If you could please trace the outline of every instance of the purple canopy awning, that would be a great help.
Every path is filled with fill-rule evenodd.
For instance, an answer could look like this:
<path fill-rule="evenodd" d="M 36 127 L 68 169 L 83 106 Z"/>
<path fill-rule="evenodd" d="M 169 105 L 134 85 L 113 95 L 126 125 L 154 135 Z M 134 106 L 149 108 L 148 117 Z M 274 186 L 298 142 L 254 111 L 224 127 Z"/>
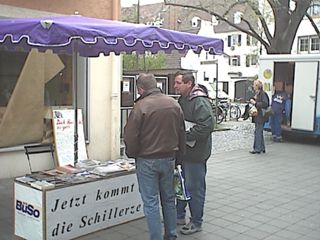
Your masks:
<path fill-rule="evenodd" d="M 73 78 L 73 90 L 76 97 L 74 98 L 75 116 L 75 122 L 77 122 L 77 66 L 76 61 L 78 55 L 85 57 L 95 57 L 101 54 L 108 55 L 112 52 L 116 54 L 125 53 L 143 53 L 147 51 L 154 53 L 161 51 L 169 53 L 173 50 L 177 50 L 181 52 L 192 50 L 196 53 L 200 53 L 203 50 L 211 54 L 223 54 L 223 40 L 214 38 L 204 37 L 192 34 L 163 29 L 154 26 L 150 26 L 127 23 L 117 21 L 97 19 L 78 16 L 65 16 L 61 17 L 26 18 L 20 19 L 0 19 L 0 49 L 9 50 L 21 50 L 27 52 L 36 47 L 39 51 L 43 52 L 49 49 L 56 53 L 73 55 L 73 60 L 74 66 L 72 78 Z M 77 124 L 75 124 L 75 151 L 74 149 L 75 156 L 74 161 L 77 162 L 78 137 Z"/>
<path fill-rule="evenodd" d="M 137 52 L 142 53 L 149 51 L 155 53 L 161 50 L 169 54 L 173 49 L 183 52 L 192 49 L 195 53 L 199 53 L 203 50 L 211 54 L 223 54 L 223 40 L 214 38 L 204 37 L 187 33 L 163 29 L 158 27 L 107 20 L 97 19 L 78 16 L 65 16 L 61 17 L 51 17 L 35 18 L 13 19 L 0 19 L 0 46 L 5 47 L 9 50 L 21 49 L 27 51 L 35 47 L 40 51 L 44 51 L 50 48 L 55 53 L 61 53 L 72 54 L 73 50 L 73 42 L 77 40 L 77 51 L 81 57 L 94 57 L 100 54 L 109 55 L 110 51 L 116 54 Z"/>

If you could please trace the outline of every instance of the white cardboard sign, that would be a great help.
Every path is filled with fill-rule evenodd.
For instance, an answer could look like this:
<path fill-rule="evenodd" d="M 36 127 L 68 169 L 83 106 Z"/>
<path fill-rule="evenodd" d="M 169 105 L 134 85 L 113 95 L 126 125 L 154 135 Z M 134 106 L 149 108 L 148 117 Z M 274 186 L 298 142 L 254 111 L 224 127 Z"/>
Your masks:
<path fill-rule="evenodd" d="M 53 110 L 53 124 L 55 143 L 55 147 L 59 166 L 63 166 L 69 164 L 74 165 L 74 125 L 75 113 L 73 109 L 65 109 L 61 110 Z M 88 158 L 87 154 L 86 149 L 83 126 L 82 113 L 81 109 L 78 109 L 78 160 L 87 160 Z"/>

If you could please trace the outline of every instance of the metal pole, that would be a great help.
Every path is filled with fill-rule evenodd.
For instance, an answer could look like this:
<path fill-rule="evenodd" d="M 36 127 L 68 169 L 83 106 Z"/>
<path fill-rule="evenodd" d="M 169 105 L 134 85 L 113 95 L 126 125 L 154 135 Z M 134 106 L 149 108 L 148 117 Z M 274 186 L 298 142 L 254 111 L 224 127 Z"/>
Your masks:
<path fill-rule="evenodd" d="M 138 0 L 137 5 L 137 24 L 141 23 L 140 22 L 140 0 Z"/>
<path fill-rule="evenodd" d="M 218 118 L 218 61 L 216 61 L 216 87 L 215 91 L 216 89 L 215 105 L 216 105 L 215 110 L 215 114 L 216 118 L 215 127 L 217 129 L 218 122 L 217 124 Z"/>
<path fill-rule="evenodd" d="M 136 23 L 139 24 L 140 22 L 140 0 L 138 0 L 137 5 L 137 16 Z M 139 55 L 140 54 L 136 53 L 136 69 L 139 70 L 140 70 L 139 67 Z"/>
<path fill-rule="evenodd" d="M 75 166 L 78 161 L 78 112 L 77 107 L 78 109 L 78 103 L 77 99 L 78 95 L 77 77 L 78 71 L 78 65 L 77 61 L 78 57 L 78 40 L 75 40 L 73 43 L 72 63 L 73 75 L 72 73 L 73 87 L 73 105 L 75 110 L 74 111 L 75 118 L 74 119 L 74 164 Z"/>

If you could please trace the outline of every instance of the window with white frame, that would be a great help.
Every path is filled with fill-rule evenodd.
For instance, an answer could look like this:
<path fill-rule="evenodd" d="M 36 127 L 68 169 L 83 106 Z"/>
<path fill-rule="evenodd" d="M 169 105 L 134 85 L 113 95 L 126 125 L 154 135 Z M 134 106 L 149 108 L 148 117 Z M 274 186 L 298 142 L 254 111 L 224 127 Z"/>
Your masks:
<path fill-rule="evenodd" d="M 311 45 L 310 43 L 311 47 L 310 45 L 311 49 L 309 50 L 314 51 L 319 51 L 320 49 L 320 44 L 319 46 L 320 42 L 320 40 L 317 36 L 315 37 L 311 37 Z"/>
<path fill-rule="evenodd" d="M 309 37 L 299 37 L 299 52 L 308 52 L 309 50 Z"/>
<path fill-rule="evenodd" d="M 313 35 L 311 36 L 303 36 L 298 38 L 298 52 L 301 53 L 320 52 L 320 40 L 318 36 L 317 35 Z"/>
<path fill-rule="evenodd" d="M 240 56 L 238 55 L 234 55 L 236 56 L 230 56 L 229 61 L 229 65 L 232 66 L 240 66 Z"/>

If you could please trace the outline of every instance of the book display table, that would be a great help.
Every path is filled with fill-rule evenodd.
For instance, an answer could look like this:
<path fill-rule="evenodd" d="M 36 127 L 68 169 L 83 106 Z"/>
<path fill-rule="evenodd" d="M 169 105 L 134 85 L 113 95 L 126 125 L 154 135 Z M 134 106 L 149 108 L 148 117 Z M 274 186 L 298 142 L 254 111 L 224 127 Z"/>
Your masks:
<path fill-rule="evenodd" d="M 81 183 L 60 185 L 56 187 L 50 188 L 37 189 L 30 184 L 15 180 L 14 186 L 15 216 L 14 220 L 15 228 L 15 235 L 22 238 L 35 240 L 42 239 L 54 239 L 61 240 L 74 238 L 119 224 L 143 217 L 143 207 L 138 188 L 138 185 L 135 173 L 131 172 L 118 173 Z"/>

